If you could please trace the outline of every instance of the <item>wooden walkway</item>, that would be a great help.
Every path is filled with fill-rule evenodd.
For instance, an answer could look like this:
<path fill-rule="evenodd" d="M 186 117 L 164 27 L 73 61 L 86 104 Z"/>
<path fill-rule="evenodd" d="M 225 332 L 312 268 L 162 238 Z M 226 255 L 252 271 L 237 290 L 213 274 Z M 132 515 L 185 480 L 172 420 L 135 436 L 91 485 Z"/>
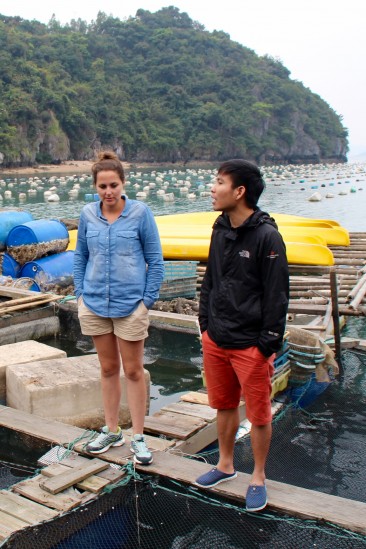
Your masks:
<path fill-rule="evenodd" d="M 132 457 L 129 447 L 130 433 L 126 432 L 125 446 L 111 449 L 97 458 L 90 459 L 84 449 L 82 441 L 76 444 L 71 456 L 58 463 L 45 467 L 40 475 L 17 483 L 8 491 L 0 491 L 0 540 L 6 539 L 12 532 L 55 517 L 96 497 L 104 487 L 121 479 L 124 472 L 114 468 L 108 464 L 126 465 Z M 207 464 L 182 457 L 182 453 L 195 452 L 200 444 L 200 450 L 215 434 L 214 418 L 208 406 L 201 403 L 201 393 L 193 393 L 187 398 L 172 406 L 180 411 L 176 412 L 171 408 L 165 411 L 166 436 L 176 436 L 171 440 L 147 435 L 148 443 L 154 454 L 154 462 L 148 466 L 135 465 L 137 471 L 169 478 L 193 486 L 197 477 L 209 469 Z M 366 504 L 297 487 L 274 481 L 268 480 L 268 509 L 293 516 L 330 522 L 355 532 L 366 534 Z M 0 426 L 61 446 L 68 446 L 71 442 L 85 434 L 82 429 L 32 415 L 0 405 Z M 237 478 L 211 489 L 214 493 L 242 504 L 250 476 L 239 472 Z M 147 431 L 155 432 L 157 420 L 147 417 Z M 186 420 L 180 424 L 178 416 L 173 421 L 174 413 Z M 183 408 L 191 414 L 182 413 Z M 200 440 L 199 433 L 203 434 Z"/>

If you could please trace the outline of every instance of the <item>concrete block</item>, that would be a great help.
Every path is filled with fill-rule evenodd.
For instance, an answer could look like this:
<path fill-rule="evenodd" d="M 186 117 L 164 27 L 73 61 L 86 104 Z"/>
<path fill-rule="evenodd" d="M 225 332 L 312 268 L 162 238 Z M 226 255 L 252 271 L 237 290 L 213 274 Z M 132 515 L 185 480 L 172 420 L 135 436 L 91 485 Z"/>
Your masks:
<path fill-rule="evenodd" d="M 21 323 L 6 327 L 1 328 L 0 333 L 0 344 L 1 346 L 33 339 L 34 340 L 56 336 L 60 331 L 60 324 L 58 316 L 41 318 L 34 321 Z"/>
<path fill-rule="evenodd" d="M 6 397 L 8 406 L 36 415 L 87 429 L 98 429 L 105 424 L 102 398 L 100 376 L 100 365 L 96 353 L 78 357 L 62 358 L 8 366 L 6 374 Z M 123 426 L 128 426 L 131 422 L 130 412 L 128 408 L 125 378 L 121 367 L 122 394 L 119 415 L 119 423 Z M 147 389 L 147 411 L 150 398 L 150 374 L 145 369 L 145 381 Z"/>
<path fill-rule="evenodd" d="M 6 394 L 6 370 L 8 366 L 54 358 L 61 358 L 66 357 L 66 353 L 59 349 L 31 340 L 22 341 L 20 342 L 0 346 L 0 398 L 4 398 Z M 13 328 L 16 329 L 18 325 Z"/>

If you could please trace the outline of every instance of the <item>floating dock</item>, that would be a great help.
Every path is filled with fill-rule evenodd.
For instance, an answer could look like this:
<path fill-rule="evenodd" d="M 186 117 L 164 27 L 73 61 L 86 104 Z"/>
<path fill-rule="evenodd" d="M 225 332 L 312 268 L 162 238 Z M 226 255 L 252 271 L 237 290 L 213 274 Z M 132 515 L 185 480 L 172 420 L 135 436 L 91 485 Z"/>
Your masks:
<path fill-rule="evenodd" d="M 76 444 L 71 455 L 56 465 L 45 466 L 41 474 L 13 485 L 8 491 L 4 490 L 0 491 L 0 539 L 4 540 L 13 532 L 55 517 L 97 497 L 106 485 L 112 485 L 122 478 L 123 472 L 112 468 L 110 464 L 125 466 L 131 459 L 131 452 L 129 448 L 129 436 L 127 433 L 125 446 L 113 448 L 93 459 L 88 459 L 82 443 Z M 267 479 L 268 495 L 268 509 L 302 518 L 329 522 L 358 533 L 366 534 L 366 504 L 289 485 Z M 150 466 L 135 465 L 137 472 L 166 477 L 195 487 L 195 479 L 207 470 L 207 464 L 178 455 L 181 451 L 175 441 L 149 436 L 148 443 L 153 451 L 154 461 Z M 69 446 L 72 442 L 85 436 L 85 431 L 79 428 L 52 421 L 2 406 L 0 406 L 0 426 L 61 446 Z M 237 478 L 211 489 L 215 494 L 236 502 L 243 502 L 245 490 L 250 480 L 250 475 L 239 472 Z M 186 416 L 188 424 L 197 421 L 197 416 Z M 195 433 L 202 427 L 196 422 Z M 204 416 L 211 416 L 208 406 Z M 203 404 L 198 404 L 202 413 Z M 177 425 L 177 430 L 182 431 L 181 426 Z M 73 486 L 78 487 L 78 491 L 73 490 Z"/>

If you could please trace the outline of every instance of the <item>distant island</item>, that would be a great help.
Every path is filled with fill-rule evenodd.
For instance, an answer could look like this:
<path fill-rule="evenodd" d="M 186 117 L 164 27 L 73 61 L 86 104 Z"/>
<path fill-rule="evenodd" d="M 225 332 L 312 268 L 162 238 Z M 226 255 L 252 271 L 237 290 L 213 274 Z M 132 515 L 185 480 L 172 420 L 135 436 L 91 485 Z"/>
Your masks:
<path fill-rule="evenodd" d="M 338 162 L 347 162 L 348 134 L 341 117 L 320 97 L 313 93 L 300 82 L 291 80 L 289 71 L 280 61 L 269 56 L 258 56 L 251 50 L 231 40 L 226 33 L 219 31 L 209 32 L 200 24 L 171 5 L 154 13 L 140 9 L 135 16 L 123 21 L 100 12 L 96 20 L 89 24 L 79 19 L 63 26 L 53 17 L 47 25 L 17 17 L 0 16 L 0 169 L 34 166 L 38 164 L 59 164 L 68 160 L 90 160 L 101 147 L 111 147 L 125 162 L 142 163 L 167 162 L 183 164 L 194 161 L 219 161 L 233 157 L 243 157 L 254 160 L 260 164 Z"/>

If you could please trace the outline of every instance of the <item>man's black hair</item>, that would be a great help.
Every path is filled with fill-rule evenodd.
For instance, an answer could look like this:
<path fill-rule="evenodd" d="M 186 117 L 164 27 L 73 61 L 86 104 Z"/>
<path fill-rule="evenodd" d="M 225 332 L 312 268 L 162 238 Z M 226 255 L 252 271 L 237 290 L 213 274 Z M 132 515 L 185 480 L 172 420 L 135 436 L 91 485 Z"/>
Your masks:
<path fill-rule="evenodd" d="M 218 174 L 224 175 L 228 175 L 231 177 L 233 189 L 241 186 L 245 187 L 245 196 L 244 198 L 247 206 L 254 209 L 257 205 L 258 200 L 265 188 L 265 183 L 261 173 L 257 165 L 249 161 L 241 159 L 234 159 L 223 162 L 218 169 Z"/>

